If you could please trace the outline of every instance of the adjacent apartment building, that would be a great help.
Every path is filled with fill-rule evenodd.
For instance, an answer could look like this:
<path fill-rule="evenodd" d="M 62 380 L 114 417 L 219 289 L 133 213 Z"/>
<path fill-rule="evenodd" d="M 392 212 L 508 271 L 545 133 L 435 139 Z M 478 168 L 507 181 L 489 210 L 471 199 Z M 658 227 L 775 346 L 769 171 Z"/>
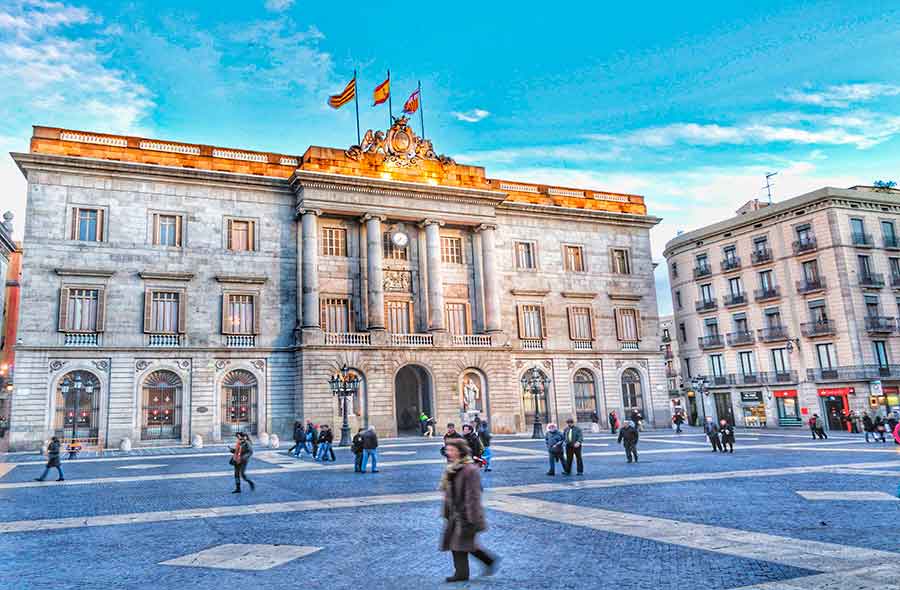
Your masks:
<path fill-rule="evenodd" d="M 665 252 L 669 272 L 682 377 L 689 411 L 749 427 L 800 426 L 814 413 L 825 419 L 830 429 L 842 429 L 841 414 L 852 411 L 876 414 L 900 409 L 900 332 L 898 328 L 900 297 L 900 204 L 898 191 L 859 186 L 847 189 L 825 188 L 768 206 L 752 200 L 733 218 L 678 236 L 667 244 Z"/>
<path fill-rule="evenodd" d="M 21 302 L 12 415 L 11 447 L 31 449 L 53 434 L 111 447 L 126 438 L 138 445 L 188 443 L 195 435 L 218 442 L 238 432 L 290 434 L 295 419 L 340 426 L 343 409 L 328 382 L 345 365 L 363 382 L 349 412 L 352 428 L 371 425 L 387 436 L 415 432 L 421 411 L 444 424 L 482 414 L 497 432 L 527 431 L 536 417 L 545 422 L 640 409 L 649 420 L 668 422 L 665 370 L 659 341 L 649 231 L 660 219 L 649 215 L 642 196 L 488 178 L 482 167 L 461 165 L 439 155 L 400 118 L 386 133 L 368 133 L 362 144 L 346 149 L 311 147 L 300 156 L 36 126 L 29 151 L 12 155 L 29 182 Z"/>

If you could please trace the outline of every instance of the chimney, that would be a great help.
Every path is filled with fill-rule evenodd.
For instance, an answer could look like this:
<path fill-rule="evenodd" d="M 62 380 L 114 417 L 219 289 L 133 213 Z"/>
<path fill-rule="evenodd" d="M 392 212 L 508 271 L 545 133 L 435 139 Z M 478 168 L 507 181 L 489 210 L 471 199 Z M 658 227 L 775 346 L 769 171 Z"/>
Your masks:
<path fill-rule="evenodd" d="M 769 203 L 762 202 L 758 199 L 754 199 L 749 201 L 737 210 L 736 213 L 738 216 L 745 215 L 752 212 L 763 208 L 769 206 Z"/>

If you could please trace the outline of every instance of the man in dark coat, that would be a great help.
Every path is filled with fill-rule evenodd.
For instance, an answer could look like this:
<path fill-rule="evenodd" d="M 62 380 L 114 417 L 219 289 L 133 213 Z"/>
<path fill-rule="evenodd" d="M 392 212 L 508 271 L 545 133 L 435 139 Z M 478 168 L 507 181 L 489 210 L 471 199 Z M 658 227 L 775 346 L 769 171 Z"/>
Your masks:
<path fill-rule="evenodd" d="M 719 435 L 719 428 L 713 420 L 711 416 L 707 416 L 704 427 L 704 431 L 712 447 L 712 452 L 723 451 Z"/>
<path fill-rule="evenodd" d="M 63 472 L 61 468 L 61 464 L 60 451 L 61 445 L 58 437 L 53 436 L 48 446 L 47 451 L 48 460 L 43 473 L 39 478 L 35 478 L 36 481 L 44 481 L 49 472 L 50 468 L 56 468 L 59 478 L 55 481 L 64 481 Z"/>
<path fill-rule="evenodd" d="M 465 424 L 463 427 L 463 437 L 469 446 L 472 457 L 481 457 L 483 448 L 479 437 L 471 425 Z"/>
<path fill-rule="evenodd" d="M 235 447 L 230 449 L 232 456 L 230 462 L 234 468 L 235 489 L 231 493 L 241 493 L 241 480 L 246 481 L 250 487 L 251 491 L 255 490 L 255 484 L 246 475 L 246 469 L 253 452 L 248 435 L 241 433 L 237 433 Z"/>
<path fill-rule="evenodd" d="M 865 411 L 862 418 L 863 423 L 863 427 L 865 434 L 865 440 L 868 444 L 870 434 L 874 434 L 874 423 L 872 419 Z"/>
<path fill-rule="evenodd" d="M 584 470 L 582 456 L 583 434 L 581 428 L 576 425 L 572 417 L 567 420 L 567 427 L 564 432 L 566 460 L 564 468 L 564 475 L 571 475 L 573 459 L 577 459 L 577 475 L 583 475 Z"/>
<path fill-rule="evenodd" d="M 684 422 L 684 415 L 678 410 L 673 417 L 673 424 L 675 424 L 675 433 L 682 433 L 682 429 L 681 427 Z"/>
<path fill-rule="evenodd" d="M 316 426 L 309 420 L 306 421 L 306 450 L 314 459 L 317 455 L 318 437 L 318 432 Z"/>
<path fill-rule="evenodd" d="M 477 541 L 477 534 L 487 528 L 484 511 L 481 500 L 481 485 L 479 471 L 469 455 L 469 449 L 465 441 L 453 438 L 448 440 L 445 451 L 448 459 L 448 464 L 439 487 L 444 491 L 443 516 L 446 522 L 441 541 L 441 551 L 452 551 L 455 572 L 445 580 L 451 582 L 465 581 L 469 579 L 469 553 L 485 565 L 484 575 L 491 576 L 495 571 L 499 560 L 483 549 Z"/>
<path fill-rule="evenodd" d="M 632 422 L 628 421 L 624 427 L 619 431 L 618 442 L 623 445 L 626 453 L 627 463 L 638 462 L 638 456 L 636 448 L 639 438 L 639 432 L 634 426 Z"/>
<path fill-rule="evenodd" d="M 370 457 L 372 461 L 372 473 L 377 473 L 377 458 L 378 438 L 374 426 L 369 426 L 362 436 L 363 440 L 363 456 L 361 468 L 361 473 L 365 473 Z"/>
<path fill-rule="evenodd" d="M 564 447 L 565 443 L 565 439 L 562 432 L 558 430 L 557 425 L 551 422 L 547 426 L 547 431 L 545 435 L 545 443 L 549 457 L 549 469 L 547 473 L 548 476 L 555 476 L 555 467 L 557 460 L 560 464 L 561 468 L 565 471 Z"/>
<path fill-rule="evenodd" d="M 300 456 L 301 449 L 304 444 L 306 436 L 305 435 L 305 429 L 301 421 L 295 421 L 292 436 L 294 442 L 294 446 L 290 448 L 288 452 L 296 457 Z"/>
<path fill-rule="evenodd" d="M 363 437 L 364 429 L 360 428 L 352 440 L 351 445 L 351 449 L 354 455 L 354 472 L 361 472 L 362 460 L 364 448 L 363 445 L 364 441 Z"/>
<path fill-rule="evenodd" d="M 722 450 L 723 454 L 727 448 L 732 455 L 734 451 L 735 434 L 735 430 L 733 426 L 728 423 L 725 419 L 721 419 L 719 428 L 721 440 Z"/>

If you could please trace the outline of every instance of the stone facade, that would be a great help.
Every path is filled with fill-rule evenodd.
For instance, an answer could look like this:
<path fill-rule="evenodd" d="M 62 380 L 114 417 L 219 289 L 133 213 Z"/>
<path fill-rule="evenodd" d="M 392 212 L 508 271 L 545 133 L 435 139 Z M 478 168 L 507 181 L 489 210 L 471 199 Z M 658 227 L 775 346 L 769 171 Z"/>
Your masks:
<path fill-rule="evenodd" d="M 498 433 L 530 429 L 520 378 L 534 366 L 550 378 L 543 419 L 563 420 L 585 404 L 585 378 L 592 380 L 592 405 L 602 418 L 613 407 L 623 411 L 622 374 L 638 375 L 639 404 L 648 420 L 668 421 L 665 373 L 659 342 L 648 231 L 659 220 L 647 215 L 641 197 L 487 180 L 481 168 L 428 160 L 400 170 L 367 153 L 358 161 L 340 151 L 313 147 L 300 157 L 36 127 L 31 153 L 13 155 L 29 181 L 21 315 L 12 414 L 12 448 L 33 448 L 52 434 L 95 439 L 97 445 L 188 443 L 194 435 L 221 441 L 236 427 L 226 414 L 248 412 L 241 426 L 290 438 L 293 421 L 309 419 L 339 428 L 342 413 L 327 380 L 346 364 L 364 383 L 350 413 L 351 428 L 372 425 L 382 434 L 395 435 L 412 413 L 424 410 L 442 423 L 469 418 L 476 407 Z M 60 309 L 62 299 L 84 291 L 100 295 L 102 328 L 70 334 L 72 306 Z M 154 290 L 179 293 L 181 329 L 157 335 L 149 310 Z M 253 331 L 230 334 L 233 321 L 230 293 L 253 298 Z M 537 338 L 521 338 L 522 305 L 541 306 L 544 326 Z M 572 339 L 570 307 L 590 308 L 592 329 L 588 340 Z M 412 319 L 403 334 L 386 319 L 385 304 L 408 301 Z M 348 321 L 339 331 L 329 326 L 322 306 L 329 300 L 347 301 Z M 98 240 L 80 240 L 79 210 L 97 211 Z M 176 244 L 159 246 L 159 216 L 178 219 Z M 234 251 L 232 221 L 251 224 L 249 251 Z M 515 242 L 534 244 L 535 269 L 517 268 Z M 616 309 L 633 310 L 638 333 L 616 331 Z M 399 232 L 408 239 L 404 257 L 386 256 L 388 239 Z M 448 303 L 465 309 L 466 328 L 451 330 Z M 564 268 L 565 245 L 580 247 L 582 261 L 572 271 Z M 465 380 L 472 380 L 479 394 L 477 406 L 463 408 Z M 161 429 L 147 417 L 156 410 L 177 412 Z M 614 272 L 613 249 L 627 252 L 627 272 Z M 149 399 L 160 390 L 177 401 L 157 406 Z M 459 238 L 461 259 L 447 252 L 447 238 Z M 325 235 L 341 237 L 341 249 L 325 250 Z M 245 403 L 230 404 L 231 395 L 247 395 Z M 74 388 L 92 387 L 72 402 Z"/>
<path fill-rule="evenodd" d="M 885 414 L 900 409 L 900 370 L 892 360 L 899 354 L 897 322 L 900 281 L 900 237 L 900 208 L 896 203 L 896 192 L 855 186 L 850 189 L 825 188 L 770 206 L 747 206 L 734 218 L 679 236 L 667 244 L 665 255 L 668 262 L 682 375 L 687 391 L 693 392 L 692 378 L 705 377 L 708 385 L 700 413 L 725 418 L 730 411 L 738 425 L 801 426 L 814 414 L 832 418 L 830 428 L 841 428 L 840 420 L 833 420 L 834 410 Z"/>

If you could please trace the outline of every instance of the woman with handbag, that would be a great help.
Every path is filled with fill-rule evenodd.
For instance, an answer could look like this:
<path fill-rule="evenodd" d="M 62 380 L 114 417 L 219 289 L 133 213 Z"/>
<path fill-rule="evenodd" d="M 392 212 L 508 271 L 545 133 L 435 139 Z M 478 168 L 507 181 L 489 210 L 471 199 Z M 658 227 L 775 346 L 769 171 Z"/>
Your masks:
<path fill-rule="evenodd" d="M 440 550 L 452 552 L 455 571 L 451 577 L 446 578 L 447 583 L 469 580 L 469 553 L 485 565 L 484 575 L 489 576 L 495 572 L 499 559 L 485 551 L 477 542 L 477 534 L 487 528 L 481 498 L 481 482 L 478 468 L 473 462 L 468 444 L 464 440 L 455 438 L 447 441 L 445 447 L 448 464 L 439 486 L 444 493 L 443 516 L 446 520 Z"/>
<path fill-rule="evenodd" d="M 235 447 L 229 449 L 232 454 L 232 457 L 229 462 L 234 468 L 235 489 L 231 493 L 241 493 L 241 478 L 250 486 L 251 491 L 255 491 L 255 484 L 246 475 L 246 469 L 253 452 L 248 435 L 240 432 L 236 434 L 236 440 Z"/>

